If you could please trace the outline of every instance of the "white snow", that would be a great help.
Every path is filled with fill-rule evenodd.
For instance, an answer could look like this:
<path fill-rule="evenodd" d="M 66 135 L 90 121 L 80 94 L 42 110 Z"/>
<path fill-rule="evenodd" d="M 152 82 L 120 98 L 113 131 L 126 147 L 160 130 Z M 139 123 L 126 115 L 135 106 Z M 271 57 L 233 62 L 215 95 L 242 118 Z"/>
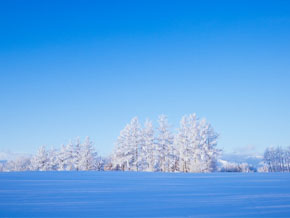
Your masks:
<path fill-rule="evenodd" d="M 0 217 L 105 217 L 207 217 L 289 217 L 290 211 L 290 173 L 217 173 L 202 174 L 168 173 L 122 172 L 98 172 L 94 171 L 76 172 L 13 172 L 0 174 Z"/>

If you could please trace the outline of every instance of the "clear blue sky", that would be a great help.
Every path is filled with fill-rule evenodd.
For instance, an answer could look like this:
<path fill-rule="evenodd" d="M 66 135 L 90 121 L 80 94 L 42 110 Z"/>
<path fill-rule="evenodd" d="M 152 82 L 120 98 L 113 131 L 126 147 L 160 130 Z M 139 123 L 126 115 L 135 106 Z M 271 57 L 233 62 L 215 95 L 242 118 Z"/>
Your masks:
<path fill-rule="evenodd" d="M 88 135 L 95 141 L 96 147 L 102 154 L 109 154 L 120 131 L 132 117 L 137 116 L 143 121 L 148 117 L 155 121 L 160 113 L 166 114 L 174 128 L 178 128 L 178 123 L 182 115 L 196 112 L 199 117 L 206 117 L 220 135 L 219 147 L 227 151 L 237 150 L 242 147 L 253 146 L 259 151 L 270 145 L 290 146 L 290 1 L 284 1 L 38 1 L 11 1 L 0 2 L 0 151 L 7 150 L 18 152 L 35 152 L 40 145 L 58 146 L 77 136 L 83 138 Z"/>

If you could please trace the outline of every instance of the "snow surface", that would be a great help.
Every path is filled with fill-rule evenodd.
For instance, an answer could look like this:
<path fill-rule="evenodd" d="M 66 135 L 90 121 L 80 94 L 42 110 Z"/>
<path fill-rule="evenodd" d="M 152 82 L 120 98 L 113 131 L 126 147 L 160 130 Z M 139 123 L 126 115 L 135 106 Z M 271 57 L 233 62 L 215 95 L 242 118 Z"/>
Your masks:
<path fill-rule="evenodd" d="M 0 173 L 0 217 L 197 217 L 219 217 L 223 216 L 234 217 L 290 217 L 290 174 L 274 173 L 222 173 L 200 174 L 166 173 L 115 172 L 21 172 L 17 173 L 11 172 L 9 173 Z"/>

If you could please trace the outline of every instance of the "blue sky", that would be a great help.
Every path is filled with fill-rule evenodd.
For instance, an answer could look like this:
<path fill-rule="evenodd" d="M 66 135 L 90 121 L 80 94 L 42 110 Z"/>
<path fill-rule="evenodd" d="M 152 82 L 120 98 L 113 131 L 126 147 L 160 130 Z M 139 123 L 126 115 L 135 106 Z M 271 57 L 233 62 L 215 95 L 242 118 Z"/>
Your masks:
<path fill-rule="evenodd" d="M 220 135 L 219 147 L 227 151 L 240 151 L 255 148 L 258 152 L 271 145 L 290 146 L 290 140 L 290 16 L 290 1 L 188 1 L 1 1 L 0 8 L 0 151 L 33 152 L 41 145 L 58 147 L 72 138 L 90 136 L 95 142 L 97 150 L 103 154 L 108 154 L 112 149 L 119 132 L 132 117 L 138 116 L 142 122 L 147 118 L 156 120 L 159 114 L 167 114 L 174 130 L 178 127 L 178 123 L 182 115 L 196 112 L 199 117 L 206 117 Z"/>

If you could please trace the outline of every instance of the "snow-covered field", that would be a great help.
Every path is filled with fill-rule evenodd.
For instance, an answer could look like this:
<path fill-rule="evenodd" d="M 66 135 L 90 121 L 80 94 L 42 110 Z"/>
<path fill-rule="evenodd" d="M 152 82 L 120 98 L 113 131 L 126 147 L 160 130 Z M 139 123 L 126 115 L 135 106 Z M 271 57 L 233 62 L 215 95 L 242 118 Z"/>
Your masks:
<path fill-rule="evenodd" d="M 232 217 L 290 217 L 290 174 L 270 173 L 266 174 L 258 173 L 249 174 L 237 173 L 188 174 L 176 173 L 147 173 L 125 172 L 22 172 L 18 173 L 0 173 L 0 217 L 110 217 L 215 217 L 227 216 Z"/>

